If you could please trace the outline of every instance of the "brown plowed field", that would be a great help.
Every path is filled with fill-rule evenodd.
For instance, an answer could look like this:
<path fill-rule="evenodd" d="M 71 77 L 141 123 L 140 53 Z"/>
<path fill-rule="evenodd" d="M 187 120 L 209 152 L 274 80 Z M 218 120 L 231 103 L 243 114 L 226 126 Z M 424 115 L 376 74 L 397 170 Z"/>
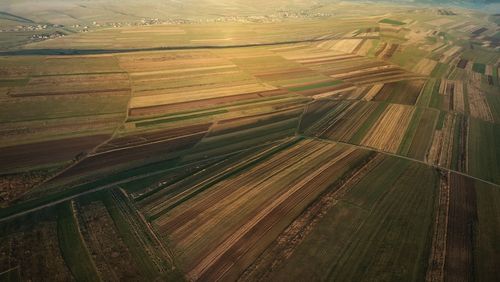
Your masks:
<path fill-rule="evenodd" d="M 0 148 L 0 157 L 2 160 L 0 163 L 0 171 L 5 172 L 13 170 L 32 167 L 36 166 L 49 165 L 53 163 L 58 163 L 72 160 L 78 155 L 83 152 L 89 151 L 106 140 L 110 136 L 106 135 L 93 135 L 91 136 L 77 137 L 27 144 Z"/>

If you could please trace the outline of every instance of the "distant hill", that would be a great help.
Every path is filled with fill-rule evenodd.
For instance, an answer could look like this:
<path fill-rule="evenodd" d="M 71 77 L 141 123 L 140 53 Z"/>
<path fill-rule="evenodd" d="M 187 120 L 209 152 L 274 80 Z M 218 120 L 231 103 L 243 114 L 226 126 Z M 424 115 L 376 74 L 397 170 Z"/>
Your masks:
<path fill-rule="evenodd" d="M 38 23 L 48 23 L 66 25 L 88 25 L 96 21 L 132 22 L 141 20 L 143 18 L 172 18 L 177 19 L 216 18 L 222 16 L 243 16 L 266 15 L 272 14 L 278 11 L 294 11 L 313 10 L 317 12 L 322 12 L 321 7 L 336 3 L 376 2 L 384 3 L 458 5 L 462 5 L 479 9 L 493 5 L 499 6 L 500 0 L 386 0 L 382 1 L 372 0 L 279 0 L 272 1 L 258 0 L 251 1 L 241 0 L 219 0 L 215 1 L 209 0 L 152 0 L 148 1 L 132 0 L 41 0 L 1 0 L 0 5 L 0 26 L 18 25 L 30 21 Z M 497 14 L 498 9 L 484 9 Z"/>

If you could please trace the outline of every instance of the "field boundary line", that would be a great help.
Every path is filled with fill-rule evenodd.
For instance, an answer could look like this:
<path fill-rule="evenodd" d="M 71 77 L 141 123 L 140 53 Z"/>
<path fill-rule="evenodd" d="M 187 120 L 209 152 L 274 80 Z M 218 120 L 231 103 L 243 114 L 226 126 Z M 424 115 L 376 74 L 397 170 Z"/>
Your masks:
<path fill-rule="evenodd" d="M 110 49 L 26 49 L 0 52 L 0 56 L 36 56 L 40 55 L 47 56 L 75 56 L 88 55 L 111 54 L 136 53 L 139 52 L 167 51 L 193 50 L 202 49 L 219 49 L 240 48 L 244 48 L 264 46 L 273 46 L 305 43 L 320 42 L 332 40 L 359 39 L 379 39 L 381 36 L 367 36 L 363 37 L 347 36 L 341 36 L 325 39 L 313 38 L 298 40 L 281 41 L 262 43 L 252 43 L 228 45 L 205 45 L 195 46 L 191 45 L 175 46 L 164 46 L 149 48 Z"/>
<path fill-rule="evenodd" d="M 500 188 L 500 184 L 498 184 L 470 175 L 466 173 L 457 171 L 449 168 L 442 167 L 438 165 L 428 163 L 424 161 L 407 157 L 384 151 L 374 148 L 361 145 L 354 144 L 345 142 L 332 140 L 316 137 L 301 135 L 304 139 L 311 139 L 324 142 L 344 144 L 344 145 L 353 146 L 358 148 L 377 152 L 383 154 L 404 159 L 411 161 L 420 163 L 432 167 L 439 169 L 446 172 L 450 172 L 470 178 L 490 185 L 495 187 Z"/>
<path fill-rule="evenodd" d="M 172 138 L 164 139 L 146 143 L 140 144 L 124 147 L 113 149 L 107 151 L 99 152 L 93 154 L 89 154 L 88 157 L 93 157 L 103 155 L 114 152 L 126 150 L 131 149 L 138 148 L 146 146 L 174 140 L 179 139 L 186 137 L 189 137 L 197 135 L 201 133 L 205 133 L 205 134 L 209 131 L 205 132 L 201 131 L 199 132 L 193 133 L 176 137 Z M 204 138 L 203 136 L 202 139 Z"/>
<path fill-rule="evenodd" d="M 20 268 L 20 265 L 18 264 L 17 266 L 13 267 L 11 267 L 11 268 L 4 271 L 0 272 L 0 275 L 2 275 L 10 272 L 16 269 L 18 269 L 19 272 Z"/>

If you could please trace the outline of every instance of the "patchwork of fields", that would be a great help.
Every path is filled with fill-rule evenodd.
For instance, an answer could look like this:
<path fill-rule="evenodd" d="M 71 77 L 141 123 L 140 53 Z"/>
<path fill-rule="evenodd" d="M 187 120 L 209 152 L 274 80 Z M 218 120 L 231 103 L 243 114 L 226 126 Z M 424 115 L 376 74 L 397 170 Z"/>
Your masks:
<path fill-rule="evenodd" d="M 27 45 L 24 51 L 48 53 L 0 56 L 0 224 L 0 276 L 1 280 L 114 281 L 132 280 L 245 281 L 335 280 L 343 281 L 494 281 L 499 278 L 500 196 L 500 99 L 498 48 L 488 43 L 494 27 L 490 21 L 474 18 L 474 12 L 436 16 L 417 9 L 415 13 L 395 13 L 356 20 L 344 18 L 337 27 L 327 20 L 311 20 L 302 26 L 296 21 L 262 24 L 162 25 L 105 29 Z M 76 52 L 58 56 L 49 52 L 62 46 Z M 226 31 L 217 37 L 217 27 Z M 168 45 L 173 50 L 153 48 Z"/>

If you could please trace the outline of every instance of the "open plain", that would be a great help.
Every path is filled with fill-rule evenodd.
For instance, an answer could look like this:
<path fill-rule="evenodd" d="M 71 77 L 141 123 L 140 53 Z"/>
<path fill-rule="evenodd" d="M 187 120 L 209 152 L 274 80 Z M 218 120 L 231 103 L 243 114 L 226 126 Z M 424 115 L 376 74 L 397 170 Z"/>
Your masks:
<path fill-rule="evenodd" d="M 144 6 L 144 12 L 126 1 L 123 8 L 90 1 L 87 7 L 73 6 L 74 0 L 55 10 L 50 6 L 31 18 L 24 0 L 0 13 L 0 277 L 2 281 L 429 281 L 498 281 L 500 277 L 500 22 L 498 14 L 454 6 L 373 4 L 373 10 L 360 9 L 362 2 L 346 2 L 309 5 L 301 1 L 288 5 L 220 1 L 219 5 L 202 6 L 188 0 L 184 6 Z M 50 37 L 38 39 L 36 26 L 43 25 Z M 189 10 L 207 8 L 202 17 Z"/>

